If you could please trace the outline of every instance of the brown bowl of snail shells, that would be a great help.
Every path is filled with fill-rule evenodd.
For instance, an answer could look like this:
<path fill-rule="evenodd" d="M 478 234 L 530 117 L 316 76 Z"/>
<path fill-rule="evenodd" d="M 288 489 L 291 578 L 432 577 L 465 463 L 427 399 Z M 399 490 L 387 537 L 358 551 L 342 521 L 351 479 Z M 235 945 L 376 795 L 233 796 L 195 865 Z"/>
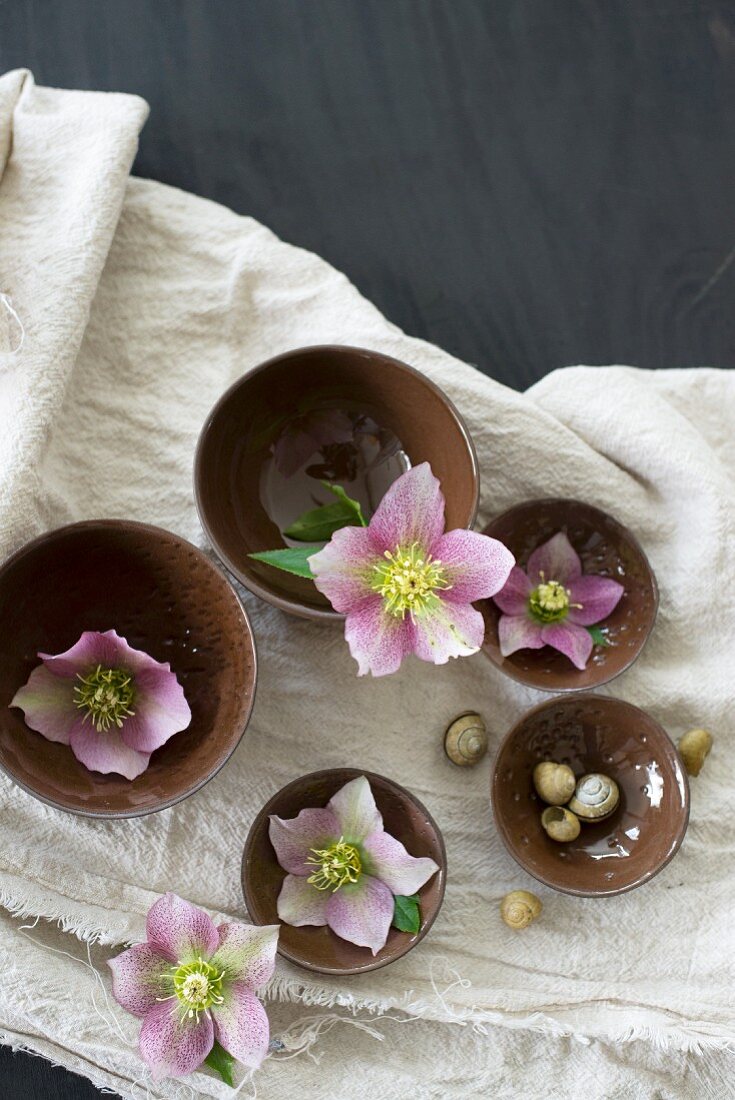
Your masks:
<path fill-rule="evenodd" d="M 686 771 L 678 751 L 662 727 L 648 714 L 623 700 L 586 694 L 555 698 L 527 712 L 506 736 L 496 756 L 492 784 L 493 811 L 500 836 L 513 858 L 534 877 L 556 890 L 583 896 L 609 896 L 627 891 L 646 883 L 672 859 L 681 844 L 688 823 L 689 793 Z"/>

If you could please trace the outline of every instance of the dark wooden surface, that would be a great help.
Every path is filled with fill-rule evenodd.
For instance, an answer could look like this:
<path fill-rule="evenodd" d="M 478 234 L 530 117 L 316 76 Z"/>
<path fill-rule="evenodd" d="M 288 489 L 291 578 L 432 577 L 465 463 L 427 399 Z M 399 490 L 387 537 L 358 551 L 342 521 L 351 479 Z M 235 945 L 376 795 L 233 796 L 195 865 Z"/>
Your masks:
<path fill-rule="evenodd" d="M 0 70 L 27 65 L 41 84 L 138 92 L 153 109 L 142 137 L 136 172 L 197 192 L 260 219 L 287 240 L 315 250 L 341 269 L 397 324 L 446 348 L 512 387 L 524 388 L 555 367 L 573 363 L 625 362 L 650 367 L 735 364 L 735 126 L 735 5 L 698 0 L 257 0 L 0 0 Z M 17 1100 L 93 1096 L 91 1086 L 37 1060 L 0 1054 L 1 1091 Z"/>

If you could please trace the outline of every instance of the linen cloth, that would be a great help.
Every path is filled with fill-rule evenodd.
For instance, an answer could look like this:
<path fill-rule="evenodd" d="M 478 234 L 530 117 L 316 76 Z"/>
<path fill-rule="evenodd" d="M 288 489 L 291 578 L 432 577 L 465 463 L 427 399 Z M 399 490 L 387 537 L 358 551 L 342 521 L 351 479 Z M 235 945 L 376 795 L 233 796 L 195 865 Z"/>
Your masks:
<path fill-rule="evenodd" d="M 339 980 L 306 973 L 280 960 L 266 998 L 280 1050 L 243 1087 L 243 1094 L 276 1100 L 294 1096 L 391 1097 L 561 1095 L 582 1087 L 586 1097 L 734 1096 L 726 1062 L 735 1045 L 733 1002 L 735 819 L 731 719 L 735 565 L 734 553 L 735 377 L 716 369 L 646 371 L 623 367 L 559 369 L 521 396 L 391 324 L 338 272 L 315 256 L 281 242 L 266 227 L 205 200 L 128 175 L 147 108 L 135 97 L 38 88 L 29 74 L 17 71 L 0 78 L 0 291 L 9 294 L 26 331 L 20 352 L 0 308 L 0 552 L 4 557 L 47 528 L 86 518 L 125 517 L 160 524 L 206 548 L 192 499 L 192 458 L 203 419 L 223 389 L 252 366 L 292 347 L 329 341 L 376 348 L 422 369 L 457 403 L 476 443 L 482 474 L 481 522 L 522 499 L 563 493 L 608 509 L 637 533 L 649 556 L 662 590 L 658 624 L 638 664 L 606 690 L 649 710 L 675 737 L 696 724 L 712 729 L 716 747 L 692 790 L 691 822 L 681 852 L 655 880 L 632 894 L 601 900 L 564 897 L 534 883 L 508 856 L 492 826 L 489 796 L 490 761 L 499 739 L 527 707 L 546 697 L 504 678 L 481 654 L 436 668 L 411 659 L 392 678 L 359 679 L 339 628 L 290 618 L 241 590 L 260 650 L 257 699 L 249 730 L 229 763 L 202 791 L 169 811 L 126 822 L 89 821 L 56 812 L 0 777 L 0 1038 L 51 1058 L 126 1096 L 224 1096 L 232 1093 L 208 1074 L 152 1085 L 134 1047 L 138 1024 L 111 1001 L 105 960 L 122 944 L 143 937 L 145 912 L 168 889 L 231 919 L 246 919 L 239 878 L 242 847 L 255 812 L 284 783 L 314 768 L 352 765 L 389 774 L 424 800 L 445 834 L 449 872 L 445 903 L 431 934 L 403 960 L 371 974 Z M 451 716 L 473 707 L 484 715 L 491 734 L 491 756 L 475 769 L 458 770 L 443 756 L 442 731 Z M 498 900 L 512 888 L 532 888 L 544 900 L 543 918 L 520 935 L 499 920 Z"/>

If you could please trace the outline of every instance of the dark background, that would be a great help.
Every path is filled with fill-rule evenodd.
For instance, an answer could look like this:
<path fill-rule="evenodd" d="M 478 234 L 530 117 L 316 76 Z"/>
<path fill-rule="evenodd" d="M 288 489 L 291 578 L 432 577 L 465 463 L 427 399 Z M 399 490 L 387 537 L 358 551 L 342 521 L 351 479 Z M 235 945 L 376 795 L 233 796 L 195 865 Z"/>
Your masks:
<path fill-rule="evenodd" d="M 0 71 L 26 65 L 44 85 L 137 92 L 152 106 L 134 171 L 219 201 L 262 221 L 290 242 L 315 250 L 339 268 L 398 325 L 451 351 L 501 381 L 521 390 L 555 367 L 576 363 L 629 363 L 649 368 L 735 364 L 735 4 L 685 0 L 0 0 Z M 35 1059 L 0 1051 L 1 1092 L 18 1100 L 69 1100 L 98 1095 L 88 1083 Z"/>

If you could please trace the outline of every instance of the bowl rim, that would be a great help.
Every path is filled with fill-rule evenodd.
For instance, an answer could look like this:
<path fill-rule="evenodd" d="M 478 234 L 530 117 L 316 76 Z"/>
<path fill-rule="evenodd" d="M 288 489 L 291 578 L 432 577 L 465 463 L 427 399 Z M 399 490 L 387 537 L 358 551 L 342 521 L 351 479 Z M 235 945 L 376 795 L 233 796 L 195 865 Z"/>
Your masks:
<path fill-rule="evenodd" d="M 204 496 L 201 488 L 204 446 L 219 413 L 237 391 L 257 374 L 263 373 L 283 360 L 307 353 L 346 352 L 366 356 L 377 356 L 406 374 L 416 377 L 438 396 L 448 409 L 456 424 L 466 447 L 472 469 L 474 492 L 471 517 L 465 529 L 472 530 L 476 521 L 480 498 L 480 469 L 476 449 L 467 425 L 455 404 L 442 389 L 420 370 L 381 351 L 345 344 L 315 344 L 296 347 L 272 357 L 248 370 L 231 384 L 221 395 L 207 414 L 197 440 L 193 468 L 194 500 L 201 525 L 217 557 L 235 578 L 259 598 L 285 612 L 316 621 L 331 622 L 345 621 L 345 614 L 328 608 L 310 607 L 295 599 L 277 595 L 255 578 L 246 575 L 223 550 L 206 514 Z"/>
<path fill-rule="evenodd" d="M 101 820 L 122 820 L 146 816 L 170 808 L 199 791 L 222 770 L 240 744 L 251 719 L 258 683 L 258 657 L 255 637 L 249 617 L 239 595 L 225 574 L 205 552 L 179 534 L 155 525 L 133 520 L 111 518 L 80 521 L 52 528 L 22 545 L 0 565 L 0 584 L 9 569 L 18 561 L 41 546 L 71 532 L 83 530 L 100 530 L 139 531 L 158 536 L 163 534 L 184 544 L 226 584 L 234 596 L 243 617 L 252 652 L 253 684 L 243 726 L 221 760 L 213 769 L 187 789 L 155 806 L 123 811 L 92 810 L 67 806 L 49 797 L 40 794 L 16 775 L 14 771 L 1 761 L 0 768 L 16 785 L 39 801 L 57 810 L 76 816 Z"/>
<path fill-rule="evenodd" d="M 486 535 L 494 524 L 516 512 L 531 506 L 566 505 L 583 506 L 618 527 L 641 557 L 650 583 L 653 600 L 652 616 L 637 652 L 629 655 L 624 664 L 616 671 L 604 676 L 585 686 L 564 685 L 546 686 L 531 681 L 505 659 L 497 660 L 488 650 L 483 640 L 481 648 L 486 658 L 501 672 L 516 682 L 544 693 L 557 695 L 589 692 L 610 683 L 629 670 L 642 654 L 656 623 L 659 609 L 660 595 L 656 575 L 640 542 L 634 533 L 614 515 L 584 500 L 572 497 L 543 497 L 521 501 L 495 516 L 485 526 L 482 533 Z M 492 605 L 492 596 L 482 602 Z"/>
<path fill-rule="evenodd" d="M 340 773 L 349 775 L 345 782 L 364 775 L 372 785 L 374 780 L 408 798 L 424 818 L 436 837 L 441 855 L 439 870 L 439 895 L 434 911 L 414 936 L 407 936 L 406 941 L 395 953 L 384 959 L 377 959 L 372 956 L 363 964 L 343 968 L 318 965 L 295 954 L 282 946 L 279 936 L 277 952 L 281 957 L 310 972 L 334 975 L 358 975 L 379 969 L 401 958 L 420 943 L 432 927 L 443 905 L 447 878 L 447 854 L 443 835 L 434 818 L 422 802 L 410 791 L 394 780 L 369 770 L 351 767 L 335 767 L 309 772 L 289 782 L 272 795 L 262 806 L 253 820 L 245 842 L 241 864 L 241 883 L 243 894 L 250 919 L 255 921 L 251 900 L 255 896 L 248 876 L 248 863 L 256 832 L 265 818 L 271 814 L 283 794 L 299 788 L 304 783 L 321 779 Z"/>
<path fill-rule="evenodd" d="M 492 812 L 496 830 L 509 854 L 522 869 L 538 881 L 558 892 L 579 897 L 610 897 L 629 892 L 647 883 L 669 864 L 679 850 L 688 829 L 691 801 L 688 774 L 676 745 L 661 723 L 641 707 L 615 696 L 592 692 L 583 692 L 585 699 L 610 703 L 637 714 L 643 714 L 658 730 L 669 743 L 683 779 L 683 811 L 666 856 L 656 867 L 643 873 L 634 881 L 628 884 L 611 888 L 585 889 L 559 885 L 548 876 L 533 870 L 520 859 L 510 842 L 506 825 L 496 808 L 496 789 L 499 784 L 499 760 L 506 746 L 528 720 L 540 712 L 562 704 L 577 702 L 568 694 L 547 699 L 526 710 L 507 732 L 498 746 L 493 762 L 490 786 Z"/>

